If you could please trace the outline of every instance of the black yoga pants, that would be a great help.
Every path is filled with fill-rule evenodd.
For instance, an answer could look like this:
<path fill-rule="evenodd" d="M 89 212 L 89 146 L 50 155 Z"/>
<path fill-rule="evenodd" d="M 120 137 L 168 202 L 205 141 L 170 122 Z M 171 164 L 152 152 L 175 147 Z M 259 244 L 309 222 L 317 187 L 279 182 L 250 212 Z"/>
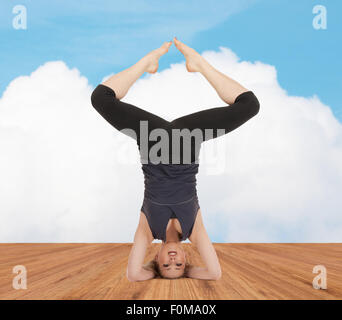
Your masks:
<path fill-rule="evenodd" d="M 252 91 L 246 91 L 237 96 L 233 104 L 221 107 L 212 108 L 200 111 L 180 117 L 170 122 L 156 115 L 131 104 L 123 102 L 116 98 L 115 91 L 106 85 L 100 84 L 92 91 L 91 100 L 93 106 L 103 118 L 119 131 L 126 129 L 130 129 L 134 131 L 135 135 L 129 135 L 136 140 L 140 151 L 140 125 L 141 121 L 147 121 L 148 125 L 148 134 L 155 129 L 165 129 L 172 138 L 171 129 L 177 129 L 181 130 L 188 129 L 191 131 L 198 128 L 203 134 L 203 141 L 218 137 L 217 130 L 220 129 L 221 134 L 225 134 L 239 127 L 258 113 L 260 108 L 259 101 Z M 198 160 L 199 148 L 195 148 L 196 141 L 191 141 L 191 162 Z M 183 146 L 181 142 L 179 153 L 180 163 L 184 163 L 183 158 Z M 148 150 L 149 150 L 159 141 L 148 141 Z M 213 133 L 212 136 L 205 135 L 205 129 L 211 129 Z M 172 149 L 170 146 L 169 154 L 170 164 L 172 157 Z"/>

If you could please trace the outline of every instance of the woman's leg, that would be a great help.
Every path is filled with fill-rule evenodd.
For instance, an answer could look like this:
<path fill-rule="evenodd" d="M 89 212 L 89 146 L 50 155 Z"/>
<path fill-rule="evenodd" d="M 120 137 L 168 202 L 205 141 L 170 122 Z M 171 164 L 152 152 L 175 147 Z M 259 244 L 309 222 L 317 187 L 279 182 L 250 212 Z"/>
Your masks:
<path fill-rule="evenodd" d="M 224 102 L 228 104 L 232 104 L 236 100 L 237 96 L 244 92 L 248 90 L 236 81 L 226 75 L 222 73 L 216 69 L 211 65 L 197 52 L 192 48 L 183 43 L 175 38 L 174 39 L 175 45 L 180 51 L 186 59 L 186 67 L 189 72 L 200 72 L 208 81 L 213 87 Z"/>
<path fill-rule="evenodd" d="M 148 132 L 156 128 L 166 128 L 169 126 L 169 122 L 153 114 L 131 104 L 120 101 L 125 95 L 134 82 L 145 72 L 153 73 L 157 71 L 158 65 L 158 61 L 162 54 L 167 52 L 172 42 L 165 42 L 161 47 L 152 51 L 132 66 L 112 76 L 101 84 L 96 87 L 91 96 L 92 105 L 101 115 L 105 119 L 118 130 L 129 129 L 134 130 L 135 136 L 128 134 L 139 142 L 139 134 L 141 121 L 148 121 Z"/>
<path fill-rule="evenodd" d="M 260 106 L 257 98 L 252 91 L 245 88 L 236 81 L 223 74 L 212 66 L 198 53 L 193 49 L 187 46 L 176 39 L 174 39 L 176 47 L 183 53 L 186 59 L 186 65 L 189 72 L 200 72 L 209 82 L 217 92 L 223 101 L 230 105 L 229 106 L 219 107 L 208 109 L 184 116 L 174 120 L 171 122 L 172 128 L 182 129 L 187 128 L 191 130 L 198 128 L 204 133 L 205 129 L 224 129 L 224 134 L 229 132 L 240 126 L 258 113 Z M 218 135 L 216 130 L 212 133 L 214 138 Z"/>
<path fill-rule="evenodd" d="M 203 141 L 215 138 L 219 135 L 226 134 L 234 130 L 246 122 L 258 113 L 259 109 L 259 104 L 258 100 L 252 91 L 247 91 L 238 95 L 234 103 L 229 106 L 211 108 L 190 114 L 176 119 L 171 122 L 171 129 L 182 129 L 186 128 L 190 130 L 199 129 L 201 130 L 203 137 Z"/>
<path fill-rule="evenodd" d="M 123 102 L 116 98 L 116 92 L 111 88 L 105 85 L 101 84 L 96 87 L 91 96 L 92 105 L 105 120 L 118 130 L 136 140 L 139 145 L 140 139 L 140 126 L 144 124 L 143 121 L 146 121 L 147 127 L 147 135 L 152 130 L 156 128 L 168 128 L 170 124 L 168 121 L 156 115 L 131 104 Z"/>
<path fill-rule="evenodd" d="M 144 72 L 153 73 L 157 72 L 159 58 L 168 51 L 172 43 L 172 41 L 166 42 L 160 47 L 152 51 L 145 56 L 132 66 L 112 76 L 107 80 L 102 83 L 114 90 L 116 94 L 116 98 L 120 100 L 126 95 L 129 89 L 133 84 Z"/>

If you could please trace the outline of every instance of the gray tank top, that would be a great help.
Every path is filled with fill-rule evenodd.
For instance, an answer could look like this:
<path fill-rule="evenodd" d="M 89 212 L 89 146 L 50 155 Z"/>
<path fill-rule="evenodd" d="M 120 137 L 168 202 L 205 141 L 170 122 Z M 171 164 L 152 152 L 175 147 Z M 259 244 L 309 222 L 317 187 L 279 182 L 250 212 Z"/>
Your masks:
<path fill-rule="evenodd" d="M 199 165 L 195 163 L 187 164 L 155 164 L 149 163 L 147 164 L 142 164 L 142 168 L 144 175 L 144 182 L 145 186 L 144 199 L 142 210 L 145 214 L 149 224 L 150 228 L 155 239 L 166 240 L 166 230 L 167 224 L 170 218 L 177 218 L 181 224 L 182 232 L 181 240 L 184 240 L 190 236 L 196 218 L 198 207 L 199 209 L 196 186 L 196 177 Z"/>
<path fill-rule="evenodd" d="M 144 181 L 145 187 L 144 196 L 153 201 L 162 204 L 176 204 L 188 200 L 197 194 L 196 187 L 196 175 L 198 172 L 199 165 L 195 163 L 187 164 L 155 164 L 149 163 L 147 164 L 142 164 L 142 168 L 144 175 Z"/>

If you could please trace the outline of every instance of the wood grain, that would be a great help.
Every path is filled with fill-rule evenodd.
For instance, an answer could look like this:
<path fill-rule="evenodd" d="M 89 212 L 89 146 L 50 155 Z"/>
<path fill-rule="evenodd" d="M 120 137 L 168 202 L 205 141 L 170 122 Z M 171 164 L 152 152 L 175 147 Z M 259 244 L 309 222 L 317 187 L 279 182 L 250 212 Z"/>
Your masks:
<path fill-rule="evenodd" d="M 0 299 L 140 299 L 173 299 L 294 299 L 342 299 L 342 244 L 291 244 L 287 243 L 277 244 L 239 244 L 213 243 L 222 266 L 222 278 L 217 281 L 200 280 L 187 278 L 175 280 L 157 279 L 140 282 L 129 282 L 126 277 L 126 269 L 128 257 L 132 244 L 128 243 L 102 244 L 94 243 L 18 243 L 16 244 L 0 244 Z M 327 270 L 327 290 L 314 290 L 312 283 L 314 276 L 313 269 L 314 265 L 324 265 Z M 27 289 L 16 290 L 12 286 L 12 281 L 16 274 L 12 272 L 14 265 L 24 265 L 27 270 Z M 196 249 L 188 243 L 182 243 L 192 264 L 204 266 Z M 152 259 L 161 243 L 153 243 L 147 252 L 146 261 Z"/>

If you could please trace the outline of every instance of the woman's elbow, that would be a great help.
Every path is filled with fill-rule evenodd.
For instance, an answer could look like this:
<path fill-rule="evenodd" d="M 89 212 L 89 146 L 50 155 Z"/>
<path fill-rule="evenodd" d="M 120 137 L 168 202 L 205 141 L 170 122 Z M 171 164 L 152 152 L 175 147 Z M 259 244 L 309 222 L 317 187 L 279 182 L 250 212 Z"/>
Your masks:
<path fill-rule="evenodd" d="M 129 275 L 126 275 L 127 279 L 131 282 L 133 282 L 140 281 L 138 279 Z"/>
<path fill-rule="evenodd" d="M 214 280 L 220 280 L 222 276 L 222 275 L 221 271 L 218 272 L 213 274 L 211 279 Z"/>
<path fill-rule="evenodd" d="M 219 267 L 215 270 L 214 270 L 209 273 L 210 275 L 210 280 L 217 280 L 221 279 L 222 275 L 222 272 L 220 267 Z"/>
<path fill-rule="evenodd" d="M 132 272 L 127 269 L 126 274 L 127 279 L 131 282 L 135 282 L 140 280 L 139 279 L 136 273 L 135 275 L 134 272 Z"/>

